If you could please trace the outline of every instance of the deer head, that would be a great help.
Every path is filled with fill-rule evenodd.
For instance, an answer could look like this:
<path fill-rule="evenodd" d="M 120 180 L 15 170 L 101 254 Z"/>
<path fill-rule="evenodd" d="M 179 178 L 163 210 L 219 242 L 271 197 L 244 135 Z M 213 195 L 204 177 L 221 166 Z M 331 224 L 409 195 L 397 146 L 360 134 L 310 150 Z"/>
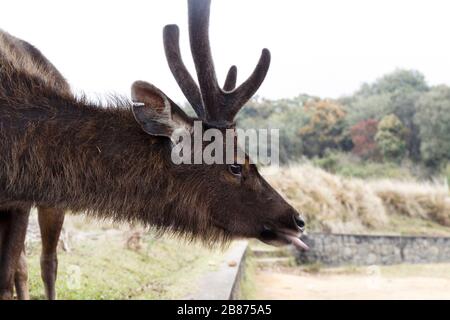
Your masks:
<path fill-rule="evenodd" d="M 235 116 L 244 105 L 255 93 L 262 83 L 268 71 L 270 63 L 270 51 L 264 48 L 255 70 L 245 82 L 236 88 L 237 68 L 232 65 L 222 87 L 218 84 L 211 52 L 208 33 L 209 26 L 210 0 L 188 0 L 190 44 L 198 80 L 198 86 L 182 61 L 179 44 L 179 28 L 175 25 L 169 25 L 164 28 L 163 36 L 166 56 L 171 71 L 181 89 L 193 108 L 198 118 L 191 118 L 157 87 L 145 82 L 135 82 L 132 87 L 132 99 L 140 103 L 133 106 L 134 117 L 148 135 L 170 138 L 177 129 L 184 128 L 191 132 L 194 121 L 201 121 L 203 128 L 214 128 L 222 130 L 235 128 Z M 223 232 L 232 237 L 245 237 L 256 238 L 271 244 L 282 244 L 291 243 L 302 248 L 306 247 L 298 238 L 304 227 L 304 223 L 297 211 L 286 202 L 259 174 L 256 166 L 250 163 L 247 154 L 243 164 L 233 163 L 229 164 L 197 165 L 172 165 L 167 169 L 175 183 L 186 185 L 181 190 L 185 190 L 187 185 L 192 185 L 187 196 L 186 209 L 191 211 L 202 210 L 207 212 L 204 223 Z"/>

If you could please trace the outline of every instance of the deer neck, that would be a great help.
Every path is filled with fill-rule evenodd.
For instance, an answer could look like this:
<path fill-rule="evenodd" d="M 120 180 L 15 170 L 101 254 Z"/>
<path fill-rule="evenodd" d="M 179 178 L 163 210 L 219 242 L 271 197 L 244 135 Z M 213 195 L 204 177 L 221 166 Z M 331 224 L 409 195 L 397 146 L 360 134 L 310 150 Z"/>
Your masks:
<path fill-rule="evenodd" d="M 152 137 L 143 132 L 135 121 L 128 104 L 123 102 L 119 106 L 104 108 L 73 99 L 60 97 L 56 99 L 38 99 L 34 104 L 26 103 L 19 105 L 0 106 L 1 123 L 0 130 L 4 138 L 1 143 L 3 151 L 1 156 L 0 173 L 3 177 L 3 188 L 9 199 L 89 213 L 117 219 L 136 220 L 150 220 L 144 216 L 155 210 L 163 211 L 161 203 L 165 203 L 164 198 L 171 192 L 171 184 L 168 175 L 163 174 L 170 165 L 170 145 L 168 139 Z"/>

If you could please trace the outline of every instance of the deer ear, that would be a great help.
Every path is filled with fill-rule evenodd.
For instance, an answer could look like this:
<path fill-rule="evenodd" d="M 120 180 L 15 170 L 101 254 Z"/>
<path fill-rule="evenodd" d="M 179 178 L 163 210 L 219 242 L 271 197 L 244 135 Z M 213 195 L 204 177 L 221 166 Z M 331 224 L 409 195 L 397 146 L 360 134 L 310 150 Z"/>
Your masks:
<path fill-rule="evenodd" d="M 133 84 L 131 89 L 132 99 L 134 103 L 132 109 L 135 119 L 146 133 L 155 136 L 160 136 L 171 137 L 174 131 L 181 129 L 191 130 L 194 121 L 178 106 L 160 90 L 154 86 L 146 82 L 138 81 Z"/>

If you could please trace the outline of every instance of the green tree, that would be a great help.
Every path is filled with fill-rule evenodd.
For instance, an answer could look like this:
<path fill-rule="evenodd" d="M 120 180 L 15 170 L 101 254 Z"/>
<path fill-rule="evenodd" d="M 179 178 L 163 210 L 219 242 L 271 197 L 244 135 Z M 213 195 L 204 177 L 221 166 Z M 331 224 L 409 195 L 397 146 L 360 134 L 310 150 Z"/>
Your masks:
<path fill-rule="evenodd" d="M 420 139 L 419 130 L 414 119 L 417 107 L 417 103 L 421 95 L 429 90 L 424 75 L 414 70 L 403 70 L 399 69 L 382 77 L 372 84 L 365 84 L 355 93 L 353 97 L 342 99 L 346 104 L 346 109 L 348 112 L 348 122 L 350 127 L 364 120 L 373 119 L 380 121 L 386 116 L 392 114 L 396 115 L 407 129 L 407 134 L 405 138 L 406 148 L 410 157 L 414 160 L 420 160 Z"/>
<path fill-rule="evenodd" d="M 306 95 L 301 95 L 292 99 L 271 100 L 254 98 L 244 107 L 238 115 L 237 122 L 239 127 L 246 129 L 280 129 L 279 151 L 281 163 L 286 163 L 293 160 L 298 160 L 303 154 L 303 146 L 299 131 L 300 128 L 305 125 L 307 118 L 304 112 L 304 104 L 308 101 L 317 99 Z"/>
<path fill-rule="evenodd" d="M 375 137 L 375 140 L 385 160 L 395 161 L 399 161 L 404 157 L 406 150 L 406 144 L 405 139 L 407 130 L 403 124 L 396 115 L 393 114 L 385 116 L 379 123 L 378 126 L 378 131 Z"/>
<path fill-rule="evenodd" d="M 417 103 L 421 96 L 425 91 L 416 91 L 406 88 L 402 90 L 399 90 L 392 95 L 391 99 L 393 107 L 394 113 L 403 124 L 406 129 L 405 137 L 406 147 L 408 151 L 409 157 L 416 161 L 420 161 L 420 139 L 419 130 L 414 120 L 417 109 Z"/>
<path fill-rule="evenodd" d="M 386 94 L 378 94 L 367 96 L 355 96 L 350 104 L 346 109 L 348 113 L 347 121 L 351 127 L 356 124 L 370 119 L 374 119 L 378 121 L 385 115 L 393 113 L 393 106 L 391 102 L 391 98 L 390 94 Z"/>
<path fill-rule="evenodd" d="M 415 120 L 419 130 L 421 142 L 421 155 L 426 164 L 431 167 L 436 168 L 443 164 L 450 159 L 450 87 L 443 85 L 432 88 L 419 99 L 417 106 L 417 111 Z"/>
<path fill-rule="evenodd" d="M 428 87 L 423 74 L 418 71 L 414 70 L 397 69 L 393 72 L 385 75 L 377 80 L 376 82 L 370 85 L 364 84 L 361 88 L 356 94 L 361 96 L 368 96 L 380 94 L 391 93 L 395 93 L 400 90 L 419 91 L 427 91 Z"/>

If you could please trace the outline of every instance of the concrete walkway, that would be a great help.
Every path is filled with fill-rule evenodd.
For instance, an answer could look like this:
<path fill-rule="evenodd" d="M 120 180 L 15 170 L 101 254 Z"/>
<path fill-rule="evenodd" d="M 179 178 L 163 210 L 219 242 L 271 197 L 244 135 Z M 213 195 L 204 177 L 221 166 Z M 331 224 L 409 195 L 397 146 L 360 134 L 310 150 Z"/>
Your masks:
<path fill-rule="evenodd" d="M 225 300 L 234 299 L 237 288 L 235 286 L 239 285 L 240 273 L 242 271 L 244 254 L 248 244 L 247 241 L 234 241 L 231 245 L 229 249 L 224 253 L 224 257 L 222 261 L 215 270 L 207 273 L 201 277 L 198 287 L 193 293 L 185 298 L 192 300 Z"/>

